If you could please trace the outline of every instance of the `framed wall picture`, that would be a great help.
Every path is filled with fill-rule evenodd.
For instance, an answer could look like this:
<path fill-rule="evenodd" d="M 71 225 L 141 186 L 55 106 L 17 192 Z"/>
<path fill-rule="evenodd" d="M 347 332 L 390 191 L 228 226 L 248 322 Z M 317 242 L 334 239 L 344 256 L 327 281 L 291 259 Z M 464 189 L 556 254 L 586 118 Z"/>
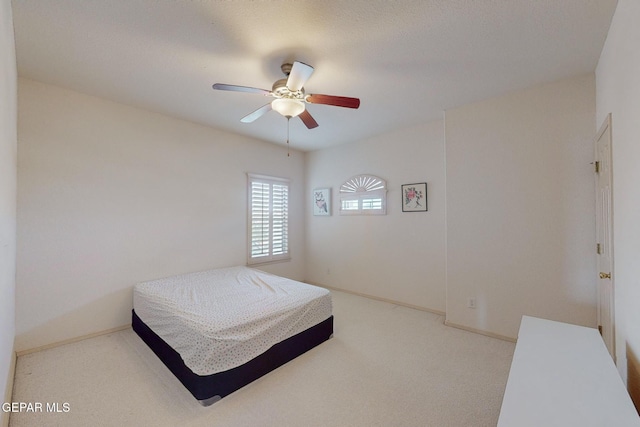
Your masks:
<path fill-rule="evenodd" d="M 401 186 L 402 200 L 402 212 L 427 212 L 427 183 L 414 183 L 412 184 L 405 184 Z"/>
<path fill-rule="evenodd" d="M 331 215 L 331 188 L 318 188 L 313 190 L 313 214 L 316 216 L 327 216 Z"/>

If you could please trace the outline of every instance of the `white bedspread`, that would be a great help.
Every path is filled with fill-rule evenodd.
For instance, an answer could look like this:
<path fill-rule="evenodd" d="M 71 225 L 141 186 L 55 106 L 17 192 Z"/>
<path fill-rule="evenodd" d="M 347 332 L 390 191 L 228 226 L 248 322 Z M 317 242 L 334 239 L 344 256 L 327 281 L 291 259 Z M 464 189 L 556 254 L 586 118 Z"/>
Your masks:
<path fill-rule="evenodd" d="M 275 344 L 301 332 L 329 318 L 332 313 L 331 295 L 328 290 L 245 267 L 232 267 L 187 274 L 141 283 L 134 286 L 134 309 L 137 315 L 159 336 L 180 354 L 186 366 L 199 375 L 208 375 L 228 370 L 241 365 L 263 353 Z"/>

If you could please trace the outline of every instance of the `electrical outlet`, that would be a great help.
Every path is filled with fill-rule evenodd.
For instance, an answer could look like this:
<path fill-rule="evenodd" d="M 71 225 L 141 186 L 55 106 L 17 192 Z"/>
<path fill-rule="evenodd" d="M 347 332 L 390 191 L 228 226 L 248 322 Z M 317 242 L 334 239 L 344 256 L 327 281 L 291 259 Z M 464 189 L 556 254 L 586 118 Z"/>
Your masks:
<path fill-rule="evenodd" d="M 476 307 L 476 298 L 474 297 L 470 297 L 468 300 L 467 307 L 470 308 L 475 309 Z"/>

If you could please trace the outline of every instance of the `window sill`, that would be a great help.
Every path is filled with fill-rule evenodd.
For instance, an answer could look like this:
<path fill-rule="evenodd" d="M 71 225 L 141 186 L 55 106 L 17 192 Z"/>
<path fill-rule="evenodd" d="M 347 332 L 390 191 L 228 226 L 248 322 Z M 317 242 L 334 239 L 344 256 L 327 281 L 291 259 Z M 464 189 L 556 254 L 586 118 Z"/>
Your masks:
<path fill-rule="evenodd" d="M 286 257 L 288 258 L 284 258 L 272 260 L 259 261 L 253 262 L 247 262 L 246 266 L 249 267 L 264 265 L 273 264 L 291 261 L 291 257 Z"/>

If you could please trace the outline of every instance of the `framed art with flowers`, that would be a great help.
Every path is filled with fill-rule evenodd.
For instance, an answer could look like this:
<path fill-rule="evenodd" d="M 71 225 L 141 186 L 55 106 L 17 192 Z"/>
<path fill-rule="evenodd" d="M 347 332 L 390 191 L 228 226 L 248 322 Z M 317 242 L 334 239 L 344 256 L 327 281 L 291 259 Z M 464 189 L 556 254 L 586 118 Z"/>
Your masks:
<path fill-rule="evenodd" d="M 427 183 L 415 183 L 413 184 L 405 184 L 401 186 L 402 190 L 402 212 L 427 212 Z"/>

